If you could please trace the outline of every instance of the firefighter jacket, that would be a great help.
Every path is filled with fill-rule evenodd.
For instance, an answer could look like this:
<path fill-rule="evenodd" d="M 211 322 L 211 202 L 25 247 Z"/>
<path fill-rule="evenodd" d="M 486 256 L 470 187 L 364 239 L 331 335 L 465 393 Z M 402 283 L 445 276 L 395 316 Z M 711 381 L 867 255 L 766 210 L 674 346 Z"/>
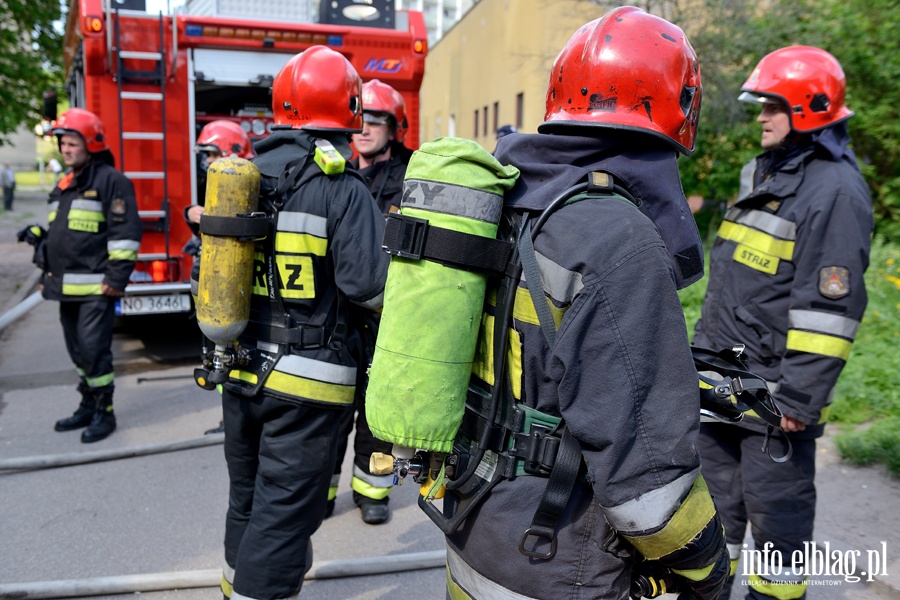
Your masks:
<path fill-rule="evenodd" d="M 386 161 L 378 162 L 359 170 L 359 159 L 354 159 L 353 164 L 366 181 L 369 189 L 379 209 L 385 215 L 399 210 L 406 168 L 412 155 L 412 151 L 393 141 L 391 145 L 392 157 Z"/>
<path fill-rule="evenodd" d="M 717 563 L 723 580 L 728 568 L 720 522 L 700 471 L 700 459 L 695 448 L 699 422 L 698 383 L 676 287 L 675 262 L 654 221 L 633 204 L 619 197 L 581 199 L 562 207 L 548 219 L 533 243 L 544 289 L 558 332 L 554 348 L 548 347 L 524 279 L 520 284 L 513 309 L 508 358 L 510 386 L 517 401 L 548 415 L 562 418 L 581 448 L 584 471 L 557 526 L 557 552 L 551 560 L 534 560 L 517 549 L 547 484 L 546 478 L 527 475 L 501 481 L 455 534 L 448 536 L 449 587 L 452 598 L 628 598 L 634 549 L 683 570 L 710 568 Z M 613 138 L 513 134 L 500 140 L 496 156 L 501 163 L 515 165 L 522 173 L 505 201 L 510 209 L 536 216 L 551 200 L 595 170 L 610 173 L 665 222 L 682 223 L 686 230 L 666 234 L 667 240 L 694 241 L 677 249 L 698 258 L 701 244 L 679 182 L 674 151 L 660 148 L 647 138 L 643 147 L 629 147 Z M 496 385 L 489 355 L 494 326 L 490 301 L 485 310 L 473 374 L 489 385 Z M 547 552 L 547 543 L 534 551 Z"/>
<path fill-rule="evenodd" d="M 49 196 L 48 232 L 44 243 L 43 294 L 46 299 L 65 301 L 84 301 L 101 295 L 101 283 L 119 290 L 124 290 L 135 265 L 143 231 L 132 183 L 111 165 L 111 156 L 106 152 L 93 155 L 79 173 L 70 173 L 61 179 Z"/>
<path fill-rule="evenodd" d="M 264 382 L 263 392 L 282 399 L 334 406 L 349 406 L 353 404 L 358 364 L 347 344 L 348 300 L 372 311 L 381 308 L 389 256 L 381 249 L 385 219 L 377 210 L 363 180 L 349 166 L 346 172 L 329 176 L 313 161 L 314 138 L 300 130 L 281 130 L 258 144 L 254 162 L 261 172 L 261 210 L 267 211 L 274 220 L 274 230 L 266 240 L 257 244 L 251 302 L 250 324 L 239 342 L 263 355 L 278 356 L 272 371 L 235 370 L 230 373 L 232 390 L 242 394 Z M 287 165 L 294 165 L 287 170 L 302 169 L 296 184 L 280 198 L 265 199 L 265 192 L 284 180 Z M 349 159 L 351 149 L 342 134 L 328 138 L 342 155 Z M 309 320 L 322 311 L 328 316 L 319 327 L 311 327 Z M 283 344 L 291 330 L 301 332 L 300 338 Z"/>
<path fill-rule="evenodd" d="M 797 436 L 820 437 L 827 419 L 832 390 L 847 359 L 868 300 L 863 276 L 868 265 L 873 216 L 869 191 L 854 162 L 830 155 L 818 144 L 810 143 L 795 149 L 774 169 L 763 170 L 778 157 L 769 152 L 751 161 L 742 172 L 742 188 L 746 192 L 726 214 L 710 254 L 711 268 L 708 288 L 693 344 L 718 350 L 745 343 L 752 371 L 766 379 L 774 390 L 774 397 L 782 412 L 807 424 L 807 429 Z M 750 416 L 741 425 L 764 432 L 764 423 Z"/>

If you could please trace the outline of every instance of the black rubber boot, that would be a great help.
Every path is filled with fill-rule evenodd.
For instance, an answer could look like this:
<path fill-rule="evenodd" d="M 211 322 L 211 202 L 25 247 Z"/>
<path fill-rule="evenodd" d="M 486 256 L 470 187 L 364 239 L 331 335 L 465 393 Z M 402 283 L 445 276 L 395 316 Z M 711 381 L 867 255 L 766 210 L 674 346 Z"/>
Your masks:
<path fill-rule="evenodd" d="M 90 424 L 82 434 L 81 439 L 82 443 L 93 443 L 107 438 L 116 428 L 116 419 L 113 411 L 112 400 L 112 394 L 108 392 L 99 394 L 97 407 L 92 417 Z"/>
<path fill-rule="evenodd" d="M 374 525 L 382 524 L 388 521 L 390 517 L 390 509 L 387 503 L 381 502 L 367 502 L 359 505 L 363 522 Z"/>
<path fill-rule="evenodd" d="M 78 389 L 82 396 L 81 402 L 77 410 L 69 417 L 61 419 L 56 422 L 54 427 L 55 431 L 62 432 L 87 427 L 91 422 L 96 411 L 96 401 L 87 385 L 83 382 L 79 384 Z"/>

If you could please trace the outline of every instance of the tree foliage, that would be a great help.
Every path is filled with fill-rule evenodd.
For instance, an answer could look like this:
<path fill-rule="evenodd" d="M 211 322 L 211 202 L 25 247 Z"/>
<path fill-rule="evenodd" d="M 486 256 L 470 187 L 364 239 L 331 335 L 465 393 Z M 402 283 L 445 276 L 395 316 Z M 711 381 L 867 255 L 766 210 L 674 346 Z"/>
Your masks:
<path fill-rule="evenodd" d="M 709 201 L 721 203 L 733 200 L 737 196 L 740 167 L 759 152 L 759 127 L 754 121 L 757 110 L 736 100 L 740 87 L 760 58 L 778 48 L 791 45 L 812 45 L 828 50 L 841 62 L 847 79 L 847 105 L 857 114 L 850 122 L 852 146 L 860 160 L 863 173 L 872 190 L 878 232 L 891 239 L 900 240 L 900 121 L 896 117 L 896 100 L 900 95 L 900 55 L 897 51 L 897 41 L 900 37 L 900 3 L 896 0 L 768 0 L 756 3 L 739 0 L 685 0 L 674 3 L 673 19 L 685 30 L 700 58 L 703 78 L 703 104 L 696 151 L 691 159 L 681 161 L 680 166 L 686 193 L 703 195 Z"/>
<path fill-rule="evenodd" d="M 62 27 L 53 23 L 61 18 L 62 9 L 60 0 L 0 0 L 0 144 L 5 143 L 7 135 L 15 131 L 22 123 L 39 120 L 42 92 L 47 89 L 58 88 L 62 70 Z"/>

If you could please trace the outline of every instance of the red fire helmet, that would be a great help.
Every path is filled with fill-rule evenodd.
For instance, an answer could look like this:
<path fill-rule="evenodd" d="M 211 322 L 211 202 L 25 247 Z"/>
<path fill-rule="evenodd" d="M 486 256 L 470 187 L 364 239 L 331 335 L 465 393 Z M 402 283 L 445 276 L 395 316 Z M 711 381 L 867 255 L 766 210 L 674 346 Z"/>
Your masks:
<path fill-rule="evenodd" d="M 762 58 L 742 87 L 739 100 L 750 102 L 770 102 L 774 99 L 779 100 L 787 106 L 792 128 L 795 132 L 806 133 L 813 132 L 850 118 L 854 113 L 845 106 L 845 76 L 840 64 L 834 56 L 822 49 L 808 46 L 791 46 L 774 51 Z"/>
<path fill-rule="evenodd" d="M 51 131 L 52 135 L 59 136 L 70 134 L 77 134 L 85 141 L 87 152 L 92 153 L 98 153 L 109 149 L 105 137 L 105 129 L 101 120 L 93 113 L 80 108 L 70 108 L 59 116 Z"/>
<path fill-rule="evenodd" d="M 314 45 L 289 60 L 275 77 L 272 88 L 274 121 L 279 126 L 288 126 L 294 129 L 349 132 L 356 133 L 362 131 L 361 79 L 351 63 L 340 53 L 321 45 Z"/>
<path fill-rule="evenodd" d="M 699 61 L 695 52 L 683 31 L 671 23 L 631 5 L 613 10 L 580 28 L 571 38 L 555 60 L 547 93 L 545 122 L 537 128 L 542 133 L 560 133 L 593 127 L 640 131 L 659 137 L 687 156 L 693 151 L 699 117 L 702 92 Z"/>
<path fill-rule="evenodd" d="M 216 120 L 205 125 L 198 136 L 194 152 L 215 152 L 220 154 L 224 157 L 235 155 L 241 158 L 249 159 L 255 156 L 249 137 L 239 124 L 225 120 Z"/>
<path fill-rule="evenodd" d="M 363 112 L 368 113 L 376 113 L 389 116 L 393 120 L 396 142 L 404 143 L 408 130 L 408 123 L 405 111 L 405 102 L 401 94 L 391 86 L 376 79 L 363 83 L 362 92 Z"/>

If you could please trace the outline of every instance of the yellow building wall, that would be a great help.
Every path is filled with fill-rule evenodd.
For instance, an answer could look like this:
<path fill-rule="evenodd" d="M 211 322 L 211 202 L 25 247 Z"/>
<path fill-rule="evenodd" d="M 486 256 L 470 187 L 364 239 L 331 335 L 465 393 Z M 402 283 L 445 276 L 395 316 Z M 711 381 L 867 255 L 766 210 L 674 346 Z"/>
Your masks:
<path fill-rule="evenodd" d="M 481 0 L 430 49 L 420 94 L 421 104 L 420 139 L 424 142 L 440 136 L 452 135 L 475 140 L 491 152 L 494 148 L 496 127 L 507 124 L 517 125 L 520 131 L 533 133 L 543 121 L 546 93 L 552 64 L 561 49 L 578 27 L 603 15 L 606 10 L 590 1 L 579 0 Z M 517 124 L 517 98 L 521 93 L 521 113 Z"/>

